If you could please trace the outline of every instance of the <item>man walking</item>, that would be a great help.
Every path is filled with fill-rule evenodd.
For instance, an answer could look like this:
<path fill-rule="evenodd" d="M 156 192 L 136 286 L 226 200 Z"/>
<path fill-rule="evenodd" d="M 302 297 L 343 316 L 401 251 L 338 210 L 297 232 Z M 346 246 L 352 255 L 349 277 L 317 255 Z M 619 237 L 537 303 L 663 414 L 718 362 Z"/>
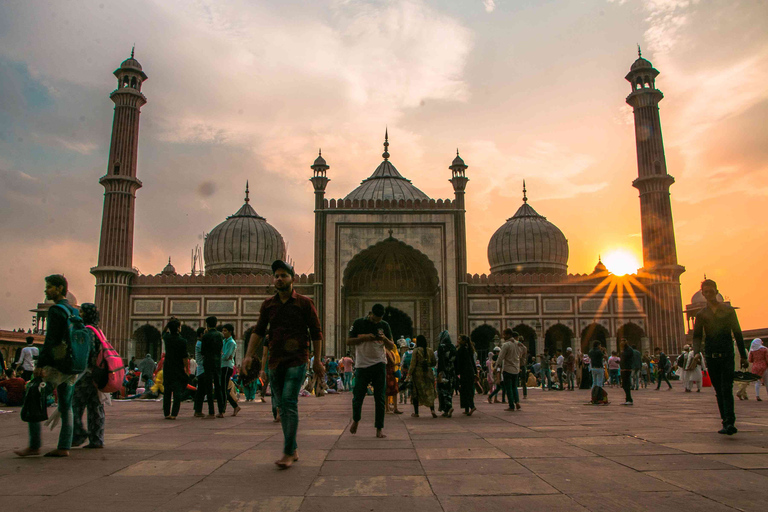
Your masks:
<path fill-rule="evenodd" d="M 663 379 L 666 382 L 669 390 L 672 390 L 672 387 L 668 377 L 667 372 L 669 371 L 670 363 L 669 359 L 665 353 L 661 351 L 660 347 L 656 347 L 655 352 L 657 363 L 657 380 L 658 382 L 656 390 L 659 390 Z"/>
<path fill-rule="evenodd" d="M 63 374 L 54 366 L 56 363 L 54 351 L 68 341 L 69 335 L 69 315 L 78 315 L 77 310 L 69 304 L 66 298 L 68 287 L 67 281 L 63 275 L 51 275 L 45 278 L 46 285 L 45 290 L 46 299 L 52 301 L 55 305 L 49 308 L 47 316 L 47 329 L 44 344 L 40 354 L 37 366 L 33 373 L 35 377 L 55 385 L 58 399 L 58 408 L 61 418 L 61 427 L 57 449 L 47 453 L 46 457 L 68 457 L 72 443 L 73 433 L 73 422 L 72 399 L 76 377 Z M 14 452 L 21 457 L 39 455 L 42 442 L 41 435 L 41 422 L 28 422 L 29 444 L 27 448 Z"/>
<path fill-rule="evenodd" d="M 716 282 L 706 278 L 701 285 L 701 291 L 707 301 L 707 307 L 698 312 L 695 318 L 693 338 L 693 351 L 698 354 L 701 350 L 701 344 L 704 340 L 705 358 L 712 384 L 715 390 L 723 427 L 718 433 L 732 435 L 738 432 L 735 426 L 735 417 L 733 393 L 733 385 L 735 358 L 733 343 L 734 337 L 740 355 L 742 369 L 749 365 L 742 334 L 735 309 L 717 301 L 718 292 Z"/>
<path fill-rule="evenodd" d="M 564 357 L 561 349 L 556 349 L 556 372 L 559 385 L 559 390 L 564 390 L 564 371 L 563 367 L 565 358 Z"/>
<path fill-rule="evenodd" d="M 622 350 L 620 361 L 621 381 L 621 385 L 625 392 L 625 401 L 622 405 L 630 406 L 633 405 L 633 401 L 631 393 L 631 389 L 632 385 L 631 381 L 634 356 L 634 350 L 628 342 L 626 338 L 621 338 Z"/>
<path fill-rule="evenodd" d="M 25 381 L 29 381 L 32 378 L 34 369 L 39 356 L 39 349 L 33 345 L 35 339 L 31 336 L 26 337 L 26 346 L 22 349 L 19 363 L 17 369 L 21 371 L 21 376 Z"/>
<path fill-rule="evenodd" d="M 219 406 L 219 411 L 222 408 L 221 401 L 224 397 L 220 395 L 220 371 L 221 355 L 223 343 L 223 336 L 216 328 L 218 320 L 216 316 L 211 316 L 205 319 L 206 325 L 206 331 L 203 335 L 201 341 L 201 353 L 203 360 L 203 365 L 204 371 L 198 378 L 198 389 L 196 395 L 196 402 L 195 406 L 196 410 L 202 412 L 202 403 L 203 397 L 207 395 L 208 409 L 208 415 L 204 419 L 215 419 L 214 400 L 214 396 Z M 223 418 L 223 413 L 218 416 Z"/>
<path fill-rule="evenodd" d="M 590 370 L 592 378 L 592 388 L 597 387 L 603 388 L 604 384 L 604 354 L 601 348 L 600 341 L 596 339 L 593 343 L 593 348 L 589 351 L 590 366 Z"/>
<path fill-rule="evenodd" d="M 389 324 L 382 320 L 386 310 L 382 304 L 375 304 L 367 316 L 354 321 L 349 333 L 348 346 L 354 346 L 356 350 L 355 359 L 355 385 L 353 391 L 353 421 L 350 427 L 350 433 L 355 435 L 361 418 L 363 401 L 366 395 L 368 385 L 372 384 L 374 393 L 376 437 L 381 438 L 387 437 L 383 434 L 386 396 L 386 350 L 393 350 L 395 346 Z"/>
<path fill-rule="evenodd" d="M 354 368 L 354 363 L 348 352 L 339 362 L 339 366 L 343 374 L 343 386 L 345 391 L 349 391 L 350 387 L 351 379 Z"/>
<path fill-rule="evenodd" d="M 632 346 L 633 351 L 632 368 L 632 388 L 635 390 L 639 390 L 640 386 L 640 375 L 642 368 L 642 357 L 640 352 L 636 346 Z"/>
<path fill-rule="evenodd" d="M 228 323 L 222 326 L 221 334 L 224 339 L 221 354 L 221 360 L 220 364 L 221 368 L 220 387 L 223 394 L 219 403 L 219 416 L 223 417 L 228 402 L 233 406 L 233 416 L 237 416 L 241 409 L 237 402 L 229 392 L 229 384 L 232 378 L 234 371 L 234 358 L 237 347 L 237 344 L 233 337 L 235 333 L 233 325 Z"/>
<path fill-rule="evenodd" d="M 279 412 L 284 437 L 283 456 L 274 463 L 282 469 L 288 469 L 298 458 L 296 437 L 299 422 L 298 407 L 298 396 L 305 377 L 309 358 L 309 344 L 311 339 L 315 356 L 312 366 L 315 376 L 323 377 L 325 371 L 321 361 L 323 352 L 323 338 L 317 311 L 311 299 L 297 293 L 293 287 L 295 273 L 292 266 L 281 260 L 272 262 L 273 281 L 277 294 L 262 303 L 259 319 L 251 335 L 241 370 L 246 376 L 258 347 L 268 333 L 269 339 L 262 347 L 262 367 L 260 378 L 266 383 L 266 369 L 269 369 L 272 400 Z"/>
<path fill-rule="evenodd" d="M 520 401 L 517 387 L 520 370 L 520 355 L 524 348 L 522 344 L 517 339 L 519 335 L 512 329 L 508 328 L 503 331 L 503 338 L 505 341 L 502 345 L 496 365 L 502 369 L 502 384 L 505 388 L 509 405 L 508 411 L 520 410 Z"/>

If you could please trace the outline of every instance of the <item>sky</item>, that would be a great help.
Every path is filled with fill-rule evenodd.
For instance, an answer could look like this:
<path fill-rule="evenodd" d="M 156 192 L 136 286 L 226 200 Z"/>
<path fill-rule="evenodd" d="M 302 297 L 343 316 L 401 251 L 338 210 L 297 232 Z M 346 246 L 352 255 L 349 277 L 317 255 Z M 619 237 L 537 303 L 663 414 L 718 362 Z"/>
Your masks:
<path fill-rule="evenodd" d="M 380 164 L 384 129 L 388 128 L 392 164 L 431 198 L 453 198 L 448 168 L 458 148 L 467 165 L 468 271 L 488 273 L 487 244 L 493 234 L 520 206 L 525 178 L 530 205 L 563 231 L 570 245 L 569 273 L 592 272 L 599 255 L 625 249 L 642 261 L 638 192 L 630 184 L 637 174 L 632 110 L 624 101 L 631 89 L 624 77 L 637 55 L 637 46 L 661 73 L 655 84 L 665 94 L 660 110 L 669 173 L 676 179 L 671 194 L 682 280 L 683 304 L 687 304 L 705 275 L 716 280 L 723 295 L 738 307 L 743 329 L 766 327 L 766 308 L 757 284 L 767 281 L 768 229 L 763 211 L 768 190 L 768 39 L 766 2 L 723 0 L 388 0 L 247 1 L 201 0 L 66 1 L 30 2 L 7 0 L 0 7 L 0 328 L 30 327 L 33 307 L 43 299 L 44 275 L 65 273 L 79 302 L 92 301 L 103 198 L 98 179 L 106 173 L 114 105 L 108 97 L 117 84 L 113 73 L 132 48 L 149 78 L 141 89 L 148 99 L 141 116 L 138 174 L 144 185 L 137 193 L 134 264 L 143 274 L 158 274 L 170 258 L 180 273 L 189 273 L 191 252 L 205 234 L 242 206 L 246 179 L 251 183 L 251 205 L 283 234 L 298 272 L 313 272 L 313 198 L 310 167 L 320 147 L 329 165 L 327 198 L 343 198 Z"/>

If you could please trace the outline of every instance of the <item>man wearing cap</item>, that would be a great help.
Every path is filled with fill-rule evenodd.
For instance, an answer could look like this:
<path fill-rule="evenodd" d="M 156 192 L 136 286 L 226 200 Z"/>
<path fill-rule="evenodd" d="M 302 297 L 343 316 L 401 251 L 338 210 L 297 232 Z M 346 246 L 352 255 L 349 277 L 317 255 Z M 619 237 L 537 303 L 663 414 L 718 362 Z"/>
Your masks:
<path fill-rule="evenodd" d="M 386 437 L 383 433 L 386 396 L 386 354 L 385 349 L 390 350 L 395 348 L 389 324 L 382 320 L 386 310 L 382 304 L 375 304 L 367 316 L 354 321 L 349 333 L 348 346 L 354 346 L 356 351 L 355 362 L 355 384 L 353 392 L 353 420 L 350 430 L 351 435 L 356 433 L 361 416 L 363 402 L 369 384 L 373 385 L 375 405 L 375 419 L 376 437 L 382 438 Z"/>
<path fill-rule="evenodd" d="M 258 347 L 268 333 L 268 341 L 262 348 L 262 370 L 260 374 L 262 382 L 266 382 L 266 369 L 268 368 L 273 397 L 280 412 L 280 419 L 284 435 L 283 457 L 274 463 L 282 469 L 288 469 L 298 458 L 296 438 L 298 423 L 298 395 L 304 380 L 309 356 L 309 344 L 311 340 L 315 357 L 312 367 L 316 376 L 322 377 L 325 372 L 322 362 L 323 337 L 317 311 L 312 300 L 295 292 L 293 288 L 294 268 L 282 260 L 275 260 L 272 265 L 274 284 L 277 294 L 262 303 L 259 319 L 251 335 L 241 370 L 246 376 Z"/>

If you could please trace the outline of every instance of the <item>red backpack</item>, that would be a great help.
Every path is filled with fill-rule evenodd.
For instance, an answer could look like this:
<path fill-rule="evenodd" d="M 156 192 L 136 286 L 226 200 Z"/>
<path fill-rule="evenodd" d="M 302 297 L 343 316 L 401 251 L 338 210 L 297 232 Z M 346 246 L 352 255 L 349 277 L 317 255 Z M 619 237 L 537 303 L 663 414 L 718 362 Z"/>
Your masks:
<path fill-rule="evenodd" d="M 89 325 L 87 327 L 93 331 L 95 335 L 94 342 L 97 346 L 96 366 L 92 370 L 94 382 L 99 390 L 105 393 L 110 393 L 118 391 L 122 388 L 125 372 L 124 364 L 119 354 L 106 339 L 101 330 Z"/>

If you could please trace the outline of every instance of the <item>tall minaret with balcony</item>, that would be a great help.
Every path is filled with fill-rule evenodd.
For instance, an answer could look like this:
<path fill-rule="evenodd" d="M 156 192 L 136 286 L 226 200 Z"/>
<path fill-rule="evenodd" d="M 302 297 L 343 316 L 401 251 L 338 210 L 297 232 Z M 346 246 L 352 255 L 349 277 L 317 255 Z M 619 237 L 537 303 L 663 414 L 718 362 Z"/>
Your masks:
<path fill-rule="evenodd" d="M 140 109 L 147 101 L 140 88 L 147 77 L 132 50 L 130 58 L 124 61 L 114 73 L 117 78 L 118 86 L 109 96 L 115 104 L 111 142 L 107 171 L 100 181 L 105 190 L 98 261 L 98 265 L 90 270 L 96 279 L 95 302 L 101 313 L 101 325 L 106 335 L 121 353 L 125 353 L 130 336 L 129 315 L 129 288 L 136 273 L 132 265 L 135 204 L 135 193 L 143 185 L 137 178 L 137 161 Z"/>
<path fill-rule="evenodd" d="M 458 287 L 457 308 L 459 333 L 469 334 L 468 313 L 467 254 L 465 193 L 466 184 L 470 180 L 466 176 L 466 171 L 468 167 L 460 156 L 457 148 L 456 156 L 449 168 L 452 172 L 452 177 L 449 181 L 453 184 L 455 195 L 456 220 L 455 226 L 457 279 Z"/>
<path fill-rule="evenodd" d="M 325 248 L 326 240 L 324 199 L 326 186 L 330 180 L 325 173 L 329 168 L 320 150 L 318 156 L 311 167 L 313 174 L 311 179 L 315 192 L 315 237 L 314 260 L 314 300 L 321 323 L 321 327 L 325 328 L 324 303 L 324 279 L 325 281 L 323 262 L 325 254 Z M 334 347 L 327 343 L 325 349 L 327 355 L 334 355 Z"/>
<path fill-rule="evenodd" d="M 626 99 L 627 103 L 633 107 L 634 115 L 638 168 L 638 178 L 633 181 L 633 186 L 638 189 L 640 198 L 643 253 L 643 269 L 650 296 L 648 307 L 648 334 L 652 343 L 668 353 L 678 353 L 685 341 L 680 281 L 680 276 L 686 269 L 678 263 L 669 189 L 675 180 L 667 171 L 658 104 L 663 98 L 662 92 L 656 88 L 655 79 L 659 74 L 649 61 L 643 58 L 638 47 L 638 59 L 634 62 L 625 78 L 631 85 L 632 91 Z"/>

